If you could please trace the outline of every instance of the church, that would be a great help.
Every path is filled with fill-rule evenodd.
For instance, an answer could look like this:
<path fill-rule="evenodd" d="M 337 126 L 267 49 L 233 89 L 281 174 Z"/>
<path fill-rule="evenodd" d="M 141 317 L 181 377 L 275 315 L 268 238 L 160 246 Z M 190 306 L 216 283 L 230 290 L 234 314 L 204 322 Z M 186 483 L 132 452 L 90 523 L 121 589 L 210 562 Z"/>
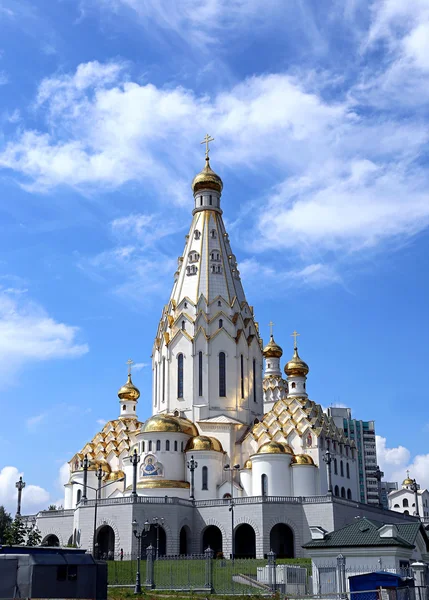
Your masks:
<path fill-rule="evenodd" d="M 149 529 L 142 541 L 142 554 L 148 544 L 156 545 L 159 556 L 200 553 L 210 546 L 217 555 L 261 558 L 272 550 L 280 557 L 307 556 L 302 545 L 310 539 L 310 526 L 331 531 L 353 521 L 356 516 L 378 519 L 387 512 L 378 507 L 359 503 L 357 447 L 308 395 L 307 380 L 310 368 L 299 355 L 296 332 L 283 372 L 281 362 L 283 351 L 272 334 L 266 346 L 261 338 L 253 306 L 248 305 L 239 269 L 222 216 L 223 180 L 211 169 L 207 135 L 205 166 L 192 181 L 193 202 L 192 219 L 176 269 L 170 298 L 163 306 L 152 349 L 153 395 L 142 400 L 152 405 L 152 416 L 143 423 L 138 418 L 139 391 L 132 381 L 131 362 L 126 383 L 119 389 L 117 413 L 70 461 L 70 478 L 65 487 L 64 510 L 39 512 L 36 521 L 46 543 L 64 545 L 70 543 L 96 552 L 101 556 L 137 555 L 137 541 L 132 531 L 137 527 Z M 407 519 L 403 514 L 388 512 L 390 522 Z"/>

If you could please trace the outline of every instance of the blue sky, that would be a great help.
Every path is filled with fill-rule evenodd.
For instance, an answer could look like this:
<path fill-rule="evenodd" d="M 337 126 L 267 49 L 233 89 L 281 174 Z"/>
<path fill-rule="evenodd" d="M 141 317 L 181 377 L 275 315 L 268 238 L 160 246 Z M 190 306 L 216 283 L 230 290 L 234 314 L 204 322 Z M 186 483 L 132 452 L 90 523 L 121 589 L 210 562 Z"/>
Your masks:
<path fill-rule="evenodd" d="M 379 462 L 389 477 L 402 479 L 407 466 L 423 485 L 429 485 L 429 463 L 426 371 L 428 358 L 429 195 L 428 191 L 429 11 L 428 1 L 300 0 L 39 0 L 0 0 L 0 389 L 3 415 L 0 436 L 0 501 L 13 509 L 16 477 L 25 474 L 24 510 L 30 512 L 61 500 L 66 461 L 108 420 L 118 416 L 117 390 L 126 378 L 126 360 L 131 356 L 138 365 L 133 377 L 141 392 L 138 415 L 144 420 L 150 412 L 151 348 L 162 306 L 169 298 L 177 256 L 181 255 L 193 205 L 190 182 L 203 165 L 202 138 L 207 131 L 213 136 L 212 165 L 225 181 L 222 202 L 227 229 L 240 266 L 244 287 L 266 341 L 269 321 L 275 321 L 275 336 L 288 357 L 292 350 L 291 331 L 298 329 L 301 356 L 311 365 L 308 386 L 312 399 L 326 407 L 333 403 L 351 406 L 356 418 L 375 419 L 379 441 Z"/>

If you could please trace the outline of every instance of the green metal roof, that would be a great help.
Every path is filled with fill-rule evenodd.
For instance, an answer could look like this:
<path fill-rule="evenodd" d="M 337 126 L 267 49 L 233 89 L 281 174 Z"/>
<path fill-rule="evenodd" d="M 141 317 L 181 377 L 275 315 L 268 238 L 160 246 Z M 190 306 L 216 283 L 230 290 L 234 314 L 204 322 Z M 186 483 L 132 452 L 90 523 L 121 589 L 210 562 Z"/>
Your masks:
<path fill-rule="evenodd" d="M 391 546 L 396 546 L 408 548 L 414 548 L 417 535 L 421 531 L 427 547 L 429 542 L 425 531 L 420 522 L 395 523 L 398 533 L 397 537 L 389 538 L 381 538 L 378 530 L 387 523 L 362 518 L 342 528 L 326 534 L 324 539 L 316 540 L 312 540 L 303 545 L 303 548 L 358 547 Z"/>

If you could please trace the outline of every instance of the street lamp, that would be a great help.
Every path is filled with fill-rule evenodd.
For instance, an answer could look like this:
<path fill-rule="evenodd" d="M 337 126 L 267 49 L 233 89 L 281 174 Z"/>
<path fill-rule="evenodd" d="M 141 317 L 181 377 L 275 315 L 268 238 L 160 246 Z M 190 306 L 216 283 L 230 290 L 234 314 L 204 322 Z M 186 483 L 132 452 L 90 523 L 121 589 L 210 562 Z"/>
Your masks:
<path fill-rule="evenodd" d="M 328 494 L 332 495 L 332 476 L 331 465 L 333 460 L 331 454 L 329 450 L 328 449 L 323 457 L 323 461 L 327 464 L 328 482 Z"/>
<path fill-rule="evenodd" d="M 22 491 L 26 485 L 22 478 L 22 476 L 20 476 L 19 480 L 15 485 L 18 491 L 17 509 L 16 516 L 16 517 L 20 517 L 21 515 L 21 503 Z"/>
<path fill-rule="evenodd" d="M 198 462 L 194 460 L 194 458 L 192 454 L 190 461 L 187 461 L 187 467 L 190 471 L 191 478 L 190 487 L 190 496 L 191 500 L 194 500 L 194 472 L 195 470 L 198 466 Z"/>
<path fill-rule="evenodd" d="M 150 524 L 148 520 L 146 520 L 140 533 L 138 531 L 138 523 L 135 518 L 132 522 L 134 536 L 135 536 L 138 542 L 137 570 L 136 575 L 136 581 L 135 585 L 134 594 L 141 594 L 142 591 L 141 586 L 140 568 L 141 552 L 141 542 L 142 538 L 147 536 L 147 535 L 150 530 Z"/>
<path fill-rule="evenodd" d="M 161 517 L 161 518 L 157 517 L 153 517 L 153 522 L 154 526 L 156 529 L 156 560 L 158 560 L 159 556 L 159 528 L 163 526 L 165 521 L 165 519 Z"/>
<path fill-rule="evenodd" d="M 420 515 L 419 516 L 418 496 L 418 491 L 420 487 L 417 483 L 415 478 L 414 480 L 413 478 L 412 484 L 410 484 L 410 490 L 414 493 L 415 501 L 415 514 L 418 518 Z"/>
<path fill-rule="evenodd" d="M 229 471 L 231 475 L 231 491 L 230 506 L 229 510 L 231 513 L 231 525 L 232 539 L 232 543 L 231 550 L 232 548 L 231 557 L 232 561 L 234 560 L 235 552 L 235 546 L 234 523 L 234 500 L 233 502 L 234 494 L 234 472 L 238 472 L 241 466 L 238 464 L 231 466 L 228 464 L 224 466 L 224 471 Z"/>

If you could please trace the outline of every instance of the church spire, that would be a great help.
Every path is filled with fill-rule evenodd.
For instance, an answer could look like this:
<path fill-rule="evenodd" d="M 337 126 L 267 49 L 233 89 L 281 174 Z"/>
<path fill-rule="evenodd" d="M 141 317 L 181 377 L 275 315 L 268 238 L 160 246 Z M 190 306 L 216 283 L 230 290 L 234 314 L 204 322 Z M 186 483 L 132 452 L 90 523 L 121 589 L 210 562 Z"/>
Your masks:
<path fill-rule="evenodd" d="M 128 375 L 127 382 L 119 389 L 118 394 L 120 405 L 120 413 L 119 418 L 137 418 L 136 409 L 137 402 L 140 396 L 140 392 L 136 386 L 132 383 L 131 371 L 133 362 L 130 358 L 127 362 L 128 368 Z"/>
<path fill-rule="evenodd" d="M 295 331 L 290 335 L 294 338 L 294 353 L 292 358 L 285 366 L 284 370 L 287 376 L 288 386 L 288 396 L 298 396 L 305 397 L 307 396 L 306 389 L 306 377 L 309 371 L 309 367 L 300 357 L 298 353 L 297 338 L 300 334 Z"/>

